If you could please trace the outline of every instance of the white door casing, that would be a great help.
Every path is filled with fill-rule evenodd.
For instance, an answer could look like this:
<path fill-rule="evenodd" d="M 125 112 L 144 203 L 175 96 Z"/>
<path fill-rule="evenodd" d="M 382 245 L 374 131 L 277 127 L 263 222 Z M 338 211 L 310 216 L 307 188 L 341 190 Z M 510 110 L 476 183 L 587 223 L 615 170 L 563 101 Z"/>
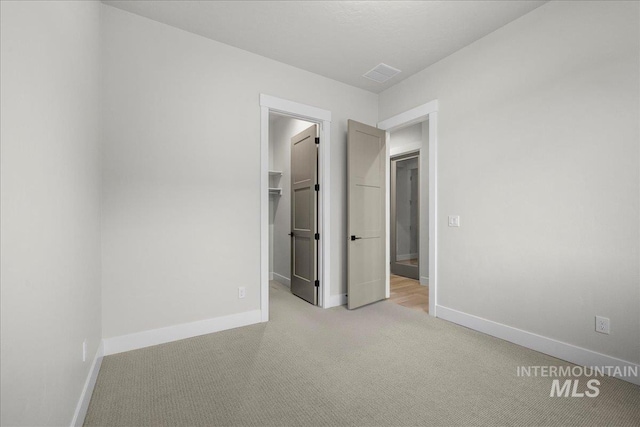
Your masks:
<path fill-rule="evenodd" d="M 269 184 L 269 114 L 273 112 L 311 122 L 318 123 L 320 139 L 318 159 L 319 180 L 320 184 L 318 216 L 319 214 L 318 228 L 321 238 L 319 242 L 318 256 L 319 266 L 318 272 L 320 281 L 319 294 L 319 304 L 324 308 L 330 308 L 330 286 L 329 279 L 331 275 L 330 255 L 331 239 L 330 215 L 331 209 L 330 161 L 331 135 L 331 112 L 320 108 L 260 93 L 259 100 L 261 114 L 260 137 L 261 154 L 260 161 L 260 209 L 261 213 L 260 228 L 261 241 L 260 250 L 260 303 L 261 321 L 266 323 L 269 319 L 269 196 L 268 192 Z"/>
<path fill-rule="evenodd" d="M 438 214 L 437 204 L 438 198 L 437 190 L 438 186 L 437 180 L 438 174 L 438 144 L 437 133 L 438 101 L 434 100 L 404 112 L 378 123 L 378 128 L 384 130 L 388 133 L 403 127 L 428 120 L 428 147 L 422 147 L 429 155 L 422 158 L 428 158 L 428 174 L 421 175 L 427 180 L 425 188 L 428 188 L 428 197 L 421 198 L 421 207 L 424 203 L 428 212 L 428 257 L 429 315 L 437 317 L 438 275 L 438 254 L 437 250 L 438 244 L 438 232 L 437 228 Z M 423 252 L 422 245 L 425 241 L 425 237 L 421 231 L 421 252 Z M 390 255 L 387 251 L 387 266 L 390 261 Z M 389 160 L 389 152 L 387 152 L 387 163 Z M 389 291 L 389 286 L 387 282 L 387 296 Z M 421 208 L 423 214 L 426 210 Z M 389 229 L 387 229 L 387 237 L 389 234 Z M 424 227 L 420 229 L 426 231 Z"/>

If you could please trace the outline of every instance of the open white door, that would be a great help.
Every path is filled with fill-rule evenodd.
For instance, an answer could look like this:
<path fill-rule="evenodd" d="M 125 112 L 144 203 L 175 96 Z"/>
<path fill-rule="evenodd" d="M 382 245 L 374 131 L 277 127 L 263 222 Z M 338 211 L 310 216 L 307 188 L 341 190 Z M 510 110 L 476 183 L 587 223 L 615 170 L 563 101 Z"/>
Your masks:
<path fill-rule="evenodd" d="M 348 222 L 348 275 L 347 292 L 348 308 L 352 309 L 381 300 L 386 298 L 385 261 L 386 247 L 385 170 L 386 148 L 385 131 L 364 124 L 349 120 L 348 125 L 347 154 Z"/>

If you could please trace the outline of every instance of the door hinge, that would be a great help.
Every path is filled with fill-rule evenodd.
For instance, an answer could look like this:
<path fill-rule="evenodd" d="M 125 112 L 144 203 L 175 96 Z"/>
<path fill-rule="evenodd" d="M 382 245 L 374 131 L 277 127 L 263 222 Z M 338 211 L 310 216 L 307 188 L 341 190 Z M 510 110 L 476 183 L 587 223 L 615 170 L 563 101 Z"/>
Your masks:
<path fill-rule="evenodd" d="M 315 233 L 315 240 L 320 240 L 320 235 L 319 233 Z"/>
<path fill-rule="evenodd" d="M 320 139 L 321 138 L 317 137 L 315 139 L 315 144 L 319 144 L 320 143 Z"/>
<path fill-rule="evenodd" d="M 315 287 L 319 287 L 320 286 L 320 282 L 319 280 L 315 280 Z"/>
<path fill-rule="evenodd" d="M 316 192 L 320 191 L 320 186 L 319 184 L 315 184 L 315 190 Z"/>

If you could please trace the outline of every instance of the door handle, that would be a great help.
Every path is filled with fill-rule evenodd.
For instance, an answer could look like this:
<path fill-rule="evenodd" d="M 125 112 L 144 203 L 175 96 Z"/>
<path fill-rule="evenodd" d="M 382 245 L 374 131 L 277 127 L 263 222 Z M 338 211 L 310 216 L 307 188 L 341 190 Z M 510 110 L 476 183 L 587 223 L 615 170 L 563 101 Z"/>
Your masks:
<path fill-rule="evenodd" d="M 354 235 L 351 235 L 350 240 L 353 241 L 360 239 L 362 239 L 362 237 L 358 237 Z"/>
<path fill-rule="evenodd" d="M 293 237 L 295 235 L 293 234 L 295 233 L 291 232 L 289 233 L 288 234 L 288 235 Z"/>

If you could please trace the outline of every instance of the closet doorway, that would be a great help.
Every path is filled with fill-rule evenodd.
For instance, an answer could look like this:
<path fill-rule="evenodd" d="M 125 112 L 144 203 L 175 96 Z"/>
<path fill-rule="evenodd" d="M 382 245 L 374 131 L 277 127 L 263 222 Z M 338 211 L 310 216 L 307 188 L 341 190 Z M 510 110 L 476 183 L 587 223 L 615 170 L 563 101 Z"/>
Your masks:
<path fill-rule="evenodd" d="M 290 213 L 290 209 L 282 209 L 286 202 L 274 200 L 290 191 L 290 180 L 284 176 L 284 170 L 279 170 L 279 164 L 275 162 L 275 145 L 270 144 L 272 133 L 275 129 L 270 119 L 279 116 L 295 119 L 317 125 L 318 140 L 318 151 L 317 164 L 319 190 L 317 194 L 317 246 L 316 269 L 317 305 L 327 308 L 341 304 L 339 300 L 334 305 L 330 295 L 329 279 L 331 275 L 330 255 L 331 241 L 330 217 L 331 209 L 330 203 L 331 199 L 330 183 L 331 111 L 261 93 L 259 98 L 260 110 L 260 160 L 261 177 L 260 214 L 261 253 L 260 272 L 260 313 L 262 323 L 269 320 L 269 308 L 270 278 L 278 279 L 275 262 L 282 257 L 277 256 L 276 241 L 275 236 L 282 237 L 276 224 L 278 211 Z M 284 234 L 290 248 L 290 220 Z M 289 137 L 288 144 L 292 144 L 290 137 L 295 135 L 295 130 Z M 290 293 L 286 285 L 281 285 Z M 289 190 L 284 189 L 288 184 Z"/>
<path fill-rule="evenodd" d="M 318 305 L 318 279 L 319 275 L 318 268 L 318 190 L 318 124 L 285 115 L 270 112 L 269 119 L 269 277 L 272 287 L 279 285 L 290 290 L 293 294 L 314 305 Z"/>

